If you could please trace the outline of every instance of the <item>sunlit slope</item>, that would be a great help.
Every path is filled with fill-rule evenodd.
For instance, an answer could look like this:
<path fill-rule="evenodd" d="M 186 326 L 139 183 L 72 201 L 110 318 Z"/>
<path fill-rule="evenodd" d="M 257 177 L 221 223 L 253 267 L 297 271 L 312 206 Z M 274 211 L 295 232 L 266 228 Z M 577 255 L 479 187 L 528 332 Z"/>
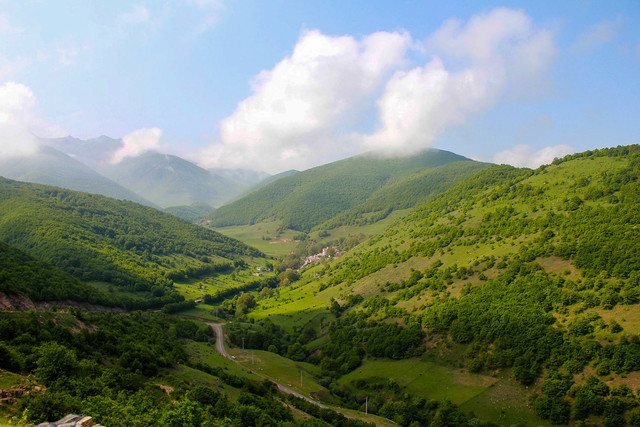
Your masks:
<path fill-rule="evenodd" d="M 124 287 L 132 291 L 146 290 L 160 296 L 169 288 L 175 278 L 232 269 L 231 262 L 238 258 L 248 260 L 263 256 L 260 252 L 238 241 L 151 208 L 134 203 L 119 201 L 100 196 L 66 190 L 60 188 L 19 182 L 2 179 L 0 183 L 0 240 L 12 245 L 29 254 L 86 281 L 98 281 Z"/>
<path fill-rule="evenodd" d="M 320 338 L 305 345 L 305 354 L 318 355 L 340 343 L 359 352 L 361 367 L 353 374 L 365 382 L 341 381 L 355 393 L 375 378 L 365 379 L 372 350 L 367 338 L 378 322 L 420 327 L 426 332 L 426 356 L 438 364 L 467 372 L 495 376 L 499 381 L 494 387 L 461 404 L 487 420 L 536 425 L 545 420 L 559 425 L 596 416 L 605 421 L 627 414 L 614 387 L 638 388 L 640 344 L 636 337 L 640 332 L 640 228 L 640 146 L 628 146 L 576 154 L 535 170 L 493 166 L 466 180 L 428 202 L 375 237 L 365 241 L 344 256 L 304 270 L 300 281 L 271 297 L 262 299 L 252 314 L 257 320 L 268 319 L 294 332 L 313 324 L 326 325 L 336 314 L 342 325 L 352 325 L 353 341 L 325 330 Z M 600 388 L 601 407 L 583 400 L 601 383 L 610 388 Z M 321 359 L 320 366 L 331 367 L 333 362 Z M 340 373 L 354 369 L 337 364 Z M 597 408 L 612 407 L 609 412 Z"/>
<path fill-rule="evenodd" d="M 410 157 L 385 158 L 369 154 L 358 156 L 315 168 L 280 179 L 252 193 L 245 197 L 215 211 L 209 218 L 209 224 L 218 227 L 233 225 L 246 225 L 269 219 L 281 220 L 281 228 L 307 231 L 345 211 L 364 202 L 379 189 L 400 179 L 426 169 L 457 161 L 469 160 L 461 156 L 441 150 L 428 150 Z"/>

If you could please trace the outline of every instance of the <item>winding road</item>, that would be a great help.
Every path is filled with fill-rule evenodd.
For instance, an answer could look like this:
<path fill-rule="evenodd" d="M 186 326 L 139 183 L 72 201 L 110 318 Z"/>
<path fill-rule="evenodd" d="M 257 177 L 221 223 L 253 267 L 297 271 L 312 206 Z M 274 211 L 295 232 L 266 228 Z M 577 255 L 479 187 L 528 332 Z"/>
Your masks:
<path fill-rule="evenodd" d="M 324 409 L 329 409 L 325 405 L 287 387 L 274 381 L 270 378 L 245 366 L 242 366 L 254 374 L 270 381 L 274 383 L 279 391 L 296 396 Z M 222 324 L 212 323 L 208 323 L 206 324 L 213 328 L 216 334 L 216 349 L 219 354 L 237 363 L 239 362 L 231 357 L 224 346 L 224 338 Z M 349 415 L 342 413 L 346 417 L 351 418 Z"/>

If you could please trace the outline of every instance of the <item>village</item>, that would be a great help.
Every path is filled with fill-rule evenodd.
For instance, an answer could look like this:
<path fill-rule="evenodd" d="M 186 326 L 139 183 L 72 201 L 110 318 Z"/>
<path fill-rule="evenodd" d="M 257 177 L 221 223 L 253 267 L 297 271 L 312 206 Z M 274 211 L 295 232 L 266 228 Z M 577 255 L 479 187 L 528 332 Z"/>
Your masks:
<path fill-rule="evenodd" d="M 299 269 L 300 270 L 304 269 L 307 266 L 316 262 L 319 262 L 325 259 L 333 257 L 341 257 L 341 250 L 337 247 L 324 247 L 322 251 L 316 254 L 305 257 L 305 261 Z"/>

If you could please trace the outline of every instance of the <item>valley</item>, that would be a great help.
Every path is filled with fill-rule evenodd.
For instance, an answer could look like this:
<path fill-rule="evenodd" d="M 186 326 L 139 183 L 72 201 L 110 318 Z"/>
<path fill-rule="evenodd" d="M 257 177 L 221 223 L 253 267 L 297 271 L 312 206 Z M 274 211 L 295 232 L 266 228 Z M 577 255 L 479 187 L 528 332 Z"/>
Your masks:
<path fill-rule="evenodd" d="M 279 178 L 192 223 L 148 206 L 39 184 L 0 179 L 0 292 L 47 305 L 47 310 L 7 310 L 0 312 L 0 384 L 46 387 L 47 393 L 25 395 L 17 404 L 0 406 L 0 411 L 18 423 L 49 421 L 75 411 L 90 415 L 103 425 L 148 425 L 155 420 L 182 420 L 180 425 L 254 425 L 259 418 L 271 425 L 539 425 L 632 424 L 640 421 L 640 323 L 639 146 L 632 145 L 572 154 L 534 170 L 475 162 L 447 152 L 429 151 L 412 158 L 386 159 L 362 156 Z M 283 386 L 312 399 L 314 404 L 277 390 Z M 301 268 L 306 257 L 324 251 L 326 255 Z"/>

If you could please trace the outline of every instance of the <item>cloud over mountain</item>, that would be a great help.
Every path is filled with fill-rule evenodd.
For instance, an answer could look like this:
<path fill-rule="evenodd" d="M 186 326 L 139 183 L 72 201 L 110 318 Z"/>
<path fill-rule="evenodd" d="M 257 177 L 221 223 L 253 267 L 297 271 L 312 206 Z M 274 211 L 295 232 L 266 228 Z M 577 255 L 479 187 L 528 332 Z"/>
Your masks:
<path fill-rule="evenodd" d="M 292 53 L 273 68 L 259 73 L 252 82 L 252 94 L 238 104 L 233 114 L 221 121 L 219 141 L 202 150 L 200 161 L 205 166 L 261 167 L 273 172 L 293 167 L 304 168 L 326 161 L 330 156 L 338 157 L 372 149 L 411 152 L 429 147 L 446 129 L 465 123 L 469 116 L 483 112 L 497 105 L 502 99 L 521 96 L 531 90 L 538 91 L 556 51 L 552 31 L 534 28 L 530 18 L 522 11 L 500 8 L 474 16 L 466 23 L 454 19 L 447 21 L 425 41 L 415 42 L 407 32 L 378 32 L 358 40 L 350 36 L 332 37 L 313 30 L 303 33 Z M 377 124 L 371 134 L 357 131 L 357 117 L 377 106 Z M 429 60 L 422 65 L 415 65 L 414 52 L 428 54 Z"/>
<path fill-rule="evenodd" d="M 476 15 L 465 25 L 457 19 L 449 20 L 426 41 L 427 51 L 435 56 L 426 65 L 406 71 L 400 69 L 389 80 L 381 97 L 378 101 L 380 127 L 372 135 L 361 135 L 361 141 L 366 147 L 395 151 L 416 151 L 431 145 L 447 128 L 464 123 L 469 115 L 481 112 L 495 106 L 507 90 L 517 94 L 523 90 L 522 85 L 529 84 L 545 72 L 556 51 L 550 31 L 533 29 L 531 21 L 523 12 L 500 8 L 485 14 Z"/>
<path fill-rule="evenodd" d="M 126 135 L 122 139 L 122 147 L 115 151 L 112 156 L 111 163 L 118 163 L 128 157 L 136 157 L 146 152 L 160 149 L 160 139 L 162 135 L 162 130 L 156 127 L 147 129 L 143 128 L 132 132 Z"/>
<path fill-rule="evenodd" d="M 260 161 L 273 170 L 273 165 L 278 164 L 278 171 L 284 165 L 297 166 L 313 157 L 313 153 L 323 156 L 333 150 L 341 150 L 336 137 L 338 129 L 353 119 L 367 105 L 366 101 L 380 86 L 389 71 L 405 62 L 404 55 L 411 41 L 407 33 L 374 33 L 359 41 L 350 36 L 332 37 L 316 31 L 308 31 L 301 36 L 291 56 L 284 59 L 271 70 L 262 71 L 252 82 L 252 95 L 239 103 L 234 113 L 220 122 L 220 143 L 212 145 L 204 150 L 202 163 L 208 166 L 228 165 L 233 166 L 255 165 Z"/>
<path fill-rule="evenodd" d="M 535 152 L 529 145 L 522 144 L 516 146 L 512 149 L 503 151 L 496 154 L 493 158 L 493 162 L 500 164 L 509 164 L 518 167 L 526 167 L 534 169 L 543 164 L 549 164 L 556 158 L 561 158 L 576 151 L 572 147 L 565 145 L 549 146 Z"/>

